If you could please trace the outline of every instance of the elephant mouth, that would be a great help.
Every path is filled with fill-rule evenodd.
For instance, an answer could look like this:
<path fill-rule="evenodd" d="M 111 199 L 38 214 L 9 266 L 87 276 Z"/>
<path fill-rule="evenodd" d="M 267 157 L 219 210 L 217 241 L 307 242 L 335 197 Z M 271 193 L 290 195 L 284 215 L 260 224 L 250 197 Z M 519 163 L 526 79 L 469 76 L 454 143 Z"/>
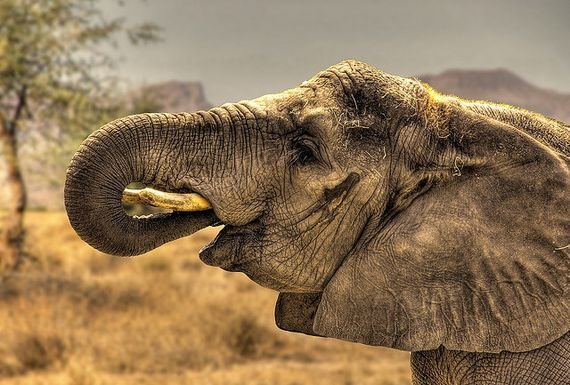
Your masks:
<path fill-rule="evenodd" d="M 123 191 L 122 204 L 141 205 L 155 209 L 159 209 L 161 211 L 144 215 L 133 215 L 132 217 L 142 221 L 151 221 L 155 219 L 170 217 L 185 218 L 191 223 L 201 223 L 194 231 L 210 226 L 217 226 L 224 225 L 224 227 L 213 240 L 203 247 L 199 254 L 201 258 L 206 264 L 219 267 L 229 271 L 238 271 L 242 263 L 238 263 L 241 252 L 238 247 L 240 239 L 252 235 L 258 224 L 256 220 L 252 220 L 250 223 L 239 225 L 224 222 L 215 214 L 215 208 L 209 200 L 195 191 L 189 190 L 181 192 L 168 192 L 149 187 L 138 189 L 127 188 Z M 193 220 L 204 216 L 208 217 L 207 221 Z"/>

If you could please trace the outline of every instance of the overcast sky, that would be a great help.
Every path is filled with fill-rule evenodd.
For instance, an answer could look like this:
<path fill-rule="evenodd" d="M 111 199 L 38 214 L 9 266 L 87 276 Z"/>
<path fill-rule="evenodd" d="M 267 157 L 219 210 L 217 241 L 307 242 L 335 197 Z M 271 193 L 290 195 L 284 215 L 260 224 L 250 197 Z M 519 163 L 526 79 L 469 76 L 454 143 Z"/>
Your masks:
<path fill-rule="evenodd" d="M 208 100 L 215 104 L 255 97 L 295 86 L 315 73 L 346 58 L 360 59 L 386 71 L 405 76 L 427 73 L 437 73 L 450 68 L 508 68 L 536 85 L 570 93 L 570 0 L 395 0 L 391 1 L 355 0 L 283 0 L 279 1 L 259 0 L 149 0 L 145 1 L 125 0 L 123 6 L 117 6 L 114 0 L 104 0 L 102 4 L 105 14 L 110 17 L 126 17 L 130 22 L 151 21 L 163 28 L 164 42 L 146 47 L 131 47 L 122 44 L 122 58 L 117 69 L 120 75 L 135 84 L 169 80 L 198 80 L 203 82 Z"/>

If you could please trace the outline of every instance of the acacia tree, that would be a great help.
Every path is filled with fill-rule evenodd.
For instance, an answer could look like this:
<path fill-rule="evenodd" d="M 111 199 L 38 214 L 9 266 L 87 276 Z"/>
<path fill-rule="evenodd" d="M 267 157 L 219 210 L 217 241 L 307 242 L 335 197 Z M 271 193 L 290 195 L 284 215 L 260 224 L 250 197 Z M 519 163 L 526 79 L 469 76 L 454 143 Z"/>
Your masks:
<path fill-rule="evenodd" d="M 27 206 L 26 190 L 18 157 L 20 147 L 30 129 L 42 130 L 49 126 L 45 122 L 69 121 L 70 116 L 76 117 L 88 111 L 92 119 L 95 105 L 85 108 L 86 103 L 99 99 L 95 95 L 105 91 L 100 74 L 113 65 L 113 58 L 102 48 L 105 42 L 115 42 L 120 33 L 125 33 L 131 43 L 135 44 L 156 41 L 158 37 L 158 27 L 150 23 L 146 23 L 130 26 L 122 19 L 106 19 L 94 0 L 1 0 L 0 5 L 0 165 L 5 166 L 6 182 L 10 195 L 4 227 L 0 241 L 0 272 L 15 269 L 21 260 L 24 235 L 23 224 L 23 214 Z"/>

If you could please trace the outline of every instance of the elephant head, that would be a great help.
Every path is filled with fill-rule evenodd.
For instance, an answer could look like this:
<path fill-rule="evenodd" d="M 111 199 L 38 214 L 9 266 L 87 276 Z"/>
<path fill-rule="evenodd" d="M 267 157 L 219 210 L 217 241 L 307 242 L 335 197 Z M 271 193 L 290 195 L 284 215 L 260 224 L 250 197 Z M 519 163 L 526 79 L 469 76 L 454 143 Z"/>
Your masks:
<path fill-rule="evenodd" d="M 136 255 L 215 223 L 225 225 L 215 240 L 199 253 L 203 261 L 230 271 L 241 271 L 258 283 L 281 292 L 276 308 L 277 325 L 284 329 L 413 351 L 444 347 L 470 351 L 522 351 L 545 345 L 569 331 L 570 320 L 569 259 L 570 227 L 570 130 L 561 123 L 508 107 L 471 103 L 440 95 L 415 79 L 398 78 L 361 62 L 344 61 L 323 71 L 294 89 L 195 113 L 133 115 L 108 123 L 85 140 L 70 164 L 65 189 L 65 204 L 71 224 L 84 240 L 101 251 L 118 255 Z M 124 189 L 132 181 L 169 193 L 197 194 L 209 202 L 205 211 L 158 214 L 142 218 L 128 216 L 120 205 Z"/>

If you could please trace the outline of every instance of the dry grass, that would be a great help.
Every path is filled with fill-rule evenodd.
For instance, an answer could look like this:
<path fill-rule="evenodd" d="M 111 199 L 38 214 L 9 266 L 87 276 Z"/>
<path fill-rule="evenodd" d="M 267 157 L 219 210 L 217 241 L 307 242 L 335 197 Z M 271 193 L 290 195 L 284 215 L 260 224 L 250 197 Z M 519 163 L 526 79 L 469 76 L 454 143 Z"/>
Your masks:
<path fill-rule="evenodd" d="M 48 384 L 83 385 L 132 384 L 290 385 L 311 384 L 372 384 L 397 385 L 410 383 L 409 356 L 402 352 L 283 332 L 274 327 L 273 312 L 276 293 L 259 287 L 240 274 L 232 274 L 201 264 L 196 253 L 216 232 L 211 228 L 188 238 L 174 242 L 143 256 L 124 259 L 102 255 L 79 240 L 70 228 L 64 213 L 27 213 L 27 252 L 32 256 L 19 274 L 8 277 L 0 282 L 0 384 Z"/>

